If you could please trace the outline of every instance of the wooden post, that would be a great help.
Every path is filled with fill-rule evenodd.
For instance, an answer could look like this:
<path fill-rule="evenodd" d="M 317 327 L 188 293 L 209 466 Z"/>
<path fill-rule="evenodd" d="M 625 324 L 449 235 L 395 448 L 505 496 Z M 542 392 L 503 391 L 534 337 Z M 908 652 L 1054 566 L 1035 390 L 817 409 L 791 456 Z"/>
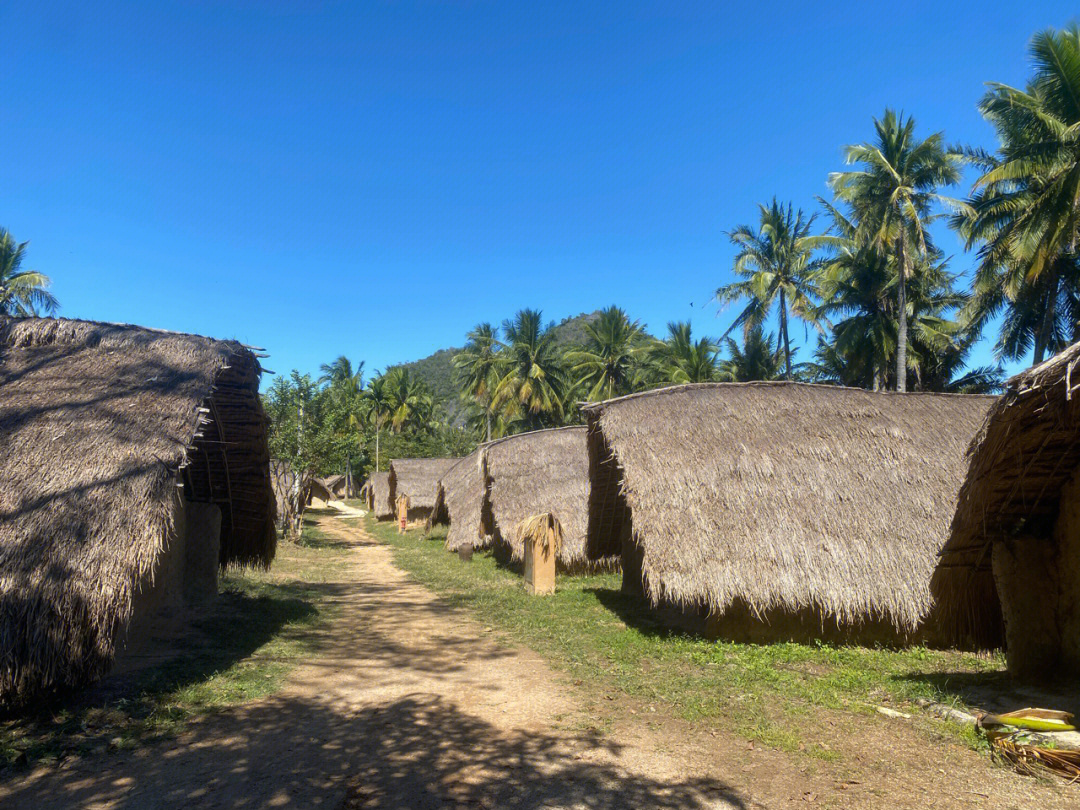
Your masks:
<path fill-rule="evenodd" d="M 524 574 L 526 589 L 531 595 L 546 595 L 555 592 L 555 568 L 556 554 L 552 544 L 544 544 L 538 538 L 526 537 L 524 547 Z"/>
<path fill-rule="evenodd" d="M 408 496 L 402 495 L 398 497 L 396 506 L 398 525 L 398 534 L 405 534 L 406 529 L 410 502 Z"/>

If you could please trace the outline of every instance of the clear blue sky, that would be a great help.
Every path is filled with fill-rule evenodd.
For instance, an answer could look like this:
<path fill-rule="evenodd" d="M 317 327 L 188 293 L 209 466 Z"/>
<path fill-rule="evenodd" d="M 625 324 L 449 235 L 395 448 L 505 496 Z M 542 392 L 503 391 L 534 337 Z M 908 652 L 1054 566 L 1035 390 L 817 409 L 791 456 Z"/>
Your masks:
<path fill-rule="evenodd" d="M 757 203 L 776 195 L 809 208 L 841 161 L 842 145 L 871 137 L 871 117 L 890 105 L 915 115 L 923 134 L 943 128 L 948 140 L 995 145 L 975 106 L 988 79 L 1022 85 L 1028 74 L 1026 42 L 1034 31 L 1070 22 L 1076 7 L 1040 0 L 1017 4 L 914 2 L 878 13 L 867 3 L 342 2 L 246 0 L 97 4 L 7 1 L 1 4 L 0 223 L 29 244 L 29 265 L 51 276 L 65 316 L 127 322 L 239 339 L 270 349 L 269 368 L 311 370 L 342 352 L 377 369 L 460 343 L 478 320 L 500 321 L 522 306 L 538 306 L 553 320 L 617 302 L 658 332 L 668 320 L 692 318 L 696 331 L 717 335 L 733 316 L 708 303 L 712 290 L 729 280 L 732 252 L 723 231 L 754 218 Z M 940 239 L 959 271 L 973 262 L 950 233 Z"/>

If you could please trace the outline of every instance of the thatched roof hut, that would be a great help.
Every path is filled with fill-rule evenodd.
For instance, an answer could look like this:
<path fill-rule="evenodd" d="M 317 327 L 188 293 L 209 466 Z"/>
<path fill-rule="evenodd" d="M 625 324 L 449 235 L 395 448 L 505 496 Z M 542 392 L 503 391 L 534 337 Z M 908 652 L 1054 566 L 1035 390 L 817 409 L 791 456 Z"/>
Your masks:
<path fill-rule="evenodd" d="M 1061 670 L 1080 674 L 1080 411 L 1079 374 L 1080 342 L 1042 364 L 1012 378 L 971 445 L 968 466 L 952 528 L 931 584 L 949 640 L 991 648 L 1006 643 L 1010 670 L 1021 676 L 1042 675 Z"/>
<path fill-rule="evenodd" d="M 445 543 L 448 550 L 456 551 L 466 542 L 476 548 L 483 548 L 490 545 L 491 537 L 484 527 L 483 514 L 486 488 L 481 452 L 478 450 L 462 459 L 441 476 L 437 486 L 435 504 L 432 515 L 432 523 L 449 524 Z"/>
<path fill-rule="evenodd" d="M 49 688 L 74 685 L 99 676 L 108 669 L 139 611 L 133 606 L 155 587 L 189 504 L 205 505 L 201 516 L 214 512 L 213 565 L 268 565 L 275 553 L 274 502 L 269 473 L 265 418 L 258 395 L 260 367 L 254 354 L 239 343 L 127 326 L 55 319 L 19 319 L 0 327 L 0 578 L 0 700 L 11 701 Z M 188 557 L 207 550 L 189 547 Z"/>
<path fill-rule="evenodd" d="M 728 616 L 757 633 L 766 621 L 780 632 L 801 635 L 806 628 L 828 624 L 860 633 L 907 636 L 919 629 L 931 608 L 929 580 L 949 528 L 964 470 L 964 452 L 994 398 L 931 394 L 900 394 L 794 383 L 686 384 L 583 407 L 588 421 L 592 492 L 590 504 L 589 556 L 614 555 L 624 546 L 624 585 L 643 587 L 652 601 L 706 609 L 714 618 Z"/>
<path fill-rule="evenodd" d="M 369 480 L 370 484 L 370 508 L 377 520 L 386 520 L 394 517 L 394 506 L 391 494 L 388 471 L 377 471 L 371 473 Z"/>
<path fill-rule="evenodd" d="M 589 461 L 585 426 L 573 426 L 517 434 L 489 443 L 482 448 L 483 464 L 487 479 L 487 497 L 492 519 L 492 531 L 496 541 L 505 544 L 514 560 L 523 560 L 524 546 L 520 523 L 539 513 L 551 513 L 562 526 L 563 540 L 557 561 L 562 569 L 571 571 L 600 566 L 609 566 L 617 561 L 617 554 L 598 561 L 590 561 L 586 553 L 589 493 Z"/>
<path fill-rule="evenodd" d="M 322 484 L 330 494 L 332 499 L 339 500 L 345 498 L 345 491 L 346 479 L 344 475 L 336 474 L 321 479 Z"/>
<path fill-rule="evenodd" d="M 396 503 L 398 497 L 405 495 L 409 498 L 409 520 L 426 519 L 434 508 L 438 481 L 441 476 L 458 462 L 461 458 L 411 458 L 390 460 L 389 483 L 391 501 Z"/>

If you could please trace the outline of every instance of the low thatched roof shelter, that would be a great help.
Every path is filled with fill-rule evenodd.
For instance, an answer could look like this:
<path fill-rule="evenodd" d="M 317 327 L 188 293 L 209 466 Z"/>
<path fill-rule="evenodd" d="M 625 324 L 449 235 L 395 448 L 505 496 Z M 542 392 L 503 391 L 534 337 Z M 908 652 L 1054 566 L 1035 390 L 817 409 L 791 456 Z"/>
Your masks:
<path fill-rule="evenodd" d="M 617 563 L 618 554 L 591 562 L 586 553 L 589 493 L 589 461 L 585 426 L 573 426 L 517 434 L 489 443 L 483 447 L 483 465 L 487 478 L 487 497 L 492 519 L 492 531 L 496 541 L 505 544 L 514 560 L 523 560 L 524 547 L 520 524 L 527 519 L 540 513 L 551 513 L 562 526 L 563 539 L 557 561 L 562 570 L 574 571 Z"/>
<path fill-rule="evenodd" d="M 258 394 L 260 364 L 252 352 L 239 343 L 127 326 L 55 319 L 19 319 L 0 326 L 0 596 L 0 701 L 16 700 L 47 689 L 79 684 L 106 672 L 138 611 L 132 608 L 154 584 L 184 514 L 184 503 L 206 505 L 199 519 L 214 511 L 214 564 L 267 566 L 275 554 L 274 503 L 268 465 L 266 421 Z"/>
<path fill-rule="evenodd" d="M 763 618 L 794 633 L 828 624 L 870 634 L 907 636 L 919 630 L 931 609 L 929 580 L 948 531 L 964 471 L 964 452 L 994 398 L 931 394 L 900 394 L 794 383 L 686 384 L 583 407 L 588 421 L 591 478 L 589 553 L 594 557 L 623 552 L 624 586 L 643 587 L 652 601 L 706 609 L 713 617 L 734 616 L 757 631 Z"/>
<path fill-rule="evenodd" d="M 491 537 L 483 519 L 486 486 L 481 451 L 477 450 L 459 461 L 441 476 L 437 485 L 435 503 L 432 514 L 432 523 L 449 524 L 445 543 L 448 550 L 456 551 L 466 542 L 476 548 L 483 548 L 490 545 Z"/>
<path fill-rule="evenodd" d="M 1080 675 L 1080 391 L 1080 343 L 1010 380 L 1005 394 L 993 407 L 971 445 L 968 466 L 950 536 L 931 584 L 950 641 L 990 648 L 1006 643 L 1010 670 L 1021 676 L 1040 676 L 1063 670 Z"/>
<path fill-rule="evenodd" d="M 370 484 L 370 507 L 377 520 L 386 520 L 394 517 L 394 506 L 391 494 L 388 471 L 377 471 L 371 473 L 369 480 Z"/>
<path fill-rule="evenodd" d="M 390 499 L 394 503 L 403 495 L 409 497 L 409 520 L 426 519 L 434 508 L 439 478 L 458 462 L 461 458 L 411 458 L 391 460 L 389 474 Z"/>
<path fill-rule="evenodd" d="M 336 474 L 323 478 L 321 482 L 331 495 L 333 499 L 343 499 L 345 496 L 345 489 L 346 479 L 344 475 Z"/>

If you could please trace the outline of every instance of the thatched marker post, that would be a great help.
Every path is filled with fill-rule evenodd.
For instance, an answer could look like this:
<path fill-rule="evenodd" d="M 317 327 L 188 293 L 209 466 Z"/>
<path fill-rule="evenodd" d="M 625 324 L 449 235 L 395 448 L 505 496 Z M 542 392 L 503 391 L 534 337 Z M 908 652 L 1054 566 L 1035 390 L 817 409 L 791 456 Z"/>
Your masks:
<path fill-rule="evenodd" d="M 562 546 L 563 535 L 560 523 L 551 513 L 543 513 L 526 519 L 519 525 L 518 530 L 524 542 L 524 574 L 526 590 L 533 595 L 547 595 L 555 592 L 555 580 L 556 558 Z"/>

